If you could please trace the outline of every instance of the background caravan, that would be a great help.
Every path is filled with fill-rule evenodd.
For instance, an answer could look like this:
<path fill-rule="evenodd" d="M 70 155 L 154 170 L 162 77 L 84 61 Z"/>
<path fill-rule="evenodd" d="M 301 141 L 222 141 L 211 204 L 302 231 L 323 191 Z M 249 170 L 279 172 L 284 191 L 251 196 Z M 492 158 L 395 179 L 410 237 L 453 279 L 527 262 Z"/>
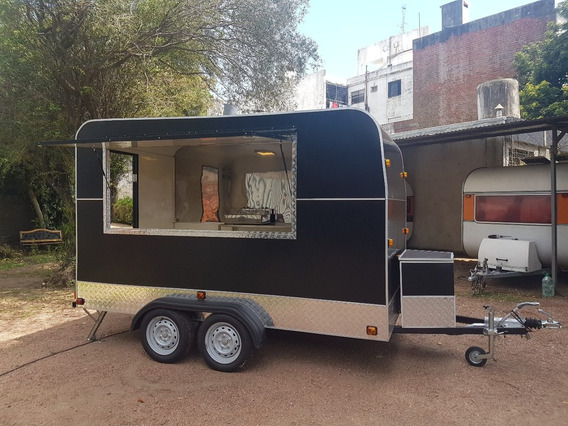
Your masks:
<path fill-rule="evenodd" d="M 534 242 L 538 257 L 543 266 L 551 266 L 551 254 L 550 165 L 529 165 L 513 167 L 477 169 L 466 178 L 463 189 L 463 244 L 465 252 L 476 259 L 481 241 L 491 235 L 500 235 Z M 568 163 L 558 163 L 557 167 L 558 235 L 558 267 L 568 268 Z"/>

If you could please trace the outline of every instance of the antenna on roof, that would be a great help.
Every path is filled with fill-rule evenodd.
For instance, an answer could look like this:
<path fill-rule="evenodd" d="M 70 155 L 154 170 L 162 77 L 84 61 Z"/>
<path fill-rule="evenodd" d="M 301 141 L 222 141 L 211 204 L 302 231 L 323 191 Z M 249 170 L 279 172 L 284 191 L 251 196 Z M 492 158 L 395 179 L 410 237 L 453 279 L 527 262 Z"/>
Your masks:
<path fill-rule="evenodd" d="M 405 3 L 402 7 L 402 18 L 401 33 L 404 33 L 405 31 L 405 23 L 406 9 L 406 5 Z"/>

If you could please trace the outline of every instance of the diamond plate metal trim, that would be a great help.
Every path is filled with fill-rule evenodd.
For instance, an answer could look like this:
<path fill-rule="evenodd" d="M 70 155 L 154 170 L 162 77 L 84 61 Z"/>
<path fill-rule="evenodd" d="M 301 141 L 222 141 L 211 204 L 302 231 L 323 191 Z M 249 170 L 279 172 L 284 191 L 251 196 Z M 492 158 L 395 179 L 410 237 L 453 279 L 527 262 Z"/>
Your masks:
<path fill-rule="evenodd" d="M 215 297 L 232 298 L 236 300 L 247 299 L 259 304 L 271 318 L 274 325 L 269 328 L 381 341 L 388 341 L 392 332 L 388 321 L 393 319 L 387 306 L 325 300 L 278 296 L 210 291 L 206 291 L 208 298 Z M 174 295 L 193 295 L 199 290 L 193 289 L 165 288 L 88 282 L 80 281 L 77 284 L 77 297 L 85 299 L 85 308 L 95 310 L 119 313 L 134 314 L 148 303 L 157 298 Z M 378 336 L 367 336 L 366 329 L 369 324 L 378 328 Z"/>
<path fill-rule="evenodd" d="M 456 327 L 455 302 L 455 297 L 451 296 L 402 296 L 402 327 Z"/>

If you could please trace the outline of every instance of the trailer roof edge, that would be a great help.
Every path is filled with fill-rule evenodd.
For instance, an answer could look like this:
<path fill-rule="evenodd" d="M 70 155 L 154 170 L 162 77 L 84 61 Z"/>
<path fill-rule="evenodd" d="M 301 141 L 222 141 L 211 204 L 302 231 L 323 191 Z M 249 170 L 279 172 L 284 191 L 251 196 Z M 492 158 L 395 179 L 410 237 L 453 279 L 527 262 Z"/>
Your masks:
<path fill-rule="evenodd" d="M 280 139 L 289 139 L 289 134 L 298 130 L 294 127 L 270 129 L 258 129 L 249 131 L 241 130 L 218 132 L 195 132 L 173 133 L 164 133 L 148 135 L 131 135 L 125 134 L 120 136 L 89 139 L 82 139 L 51 141 L 42 141 L 38 142 L 38 146 L 73 146 L 91 148 L 98 147 L 104 143 L 126 141 L 140 141 L 192 139 L 219 137 L 233 137 L 237 136 L 250 137 L 259 136 L 267 138 Z"/>

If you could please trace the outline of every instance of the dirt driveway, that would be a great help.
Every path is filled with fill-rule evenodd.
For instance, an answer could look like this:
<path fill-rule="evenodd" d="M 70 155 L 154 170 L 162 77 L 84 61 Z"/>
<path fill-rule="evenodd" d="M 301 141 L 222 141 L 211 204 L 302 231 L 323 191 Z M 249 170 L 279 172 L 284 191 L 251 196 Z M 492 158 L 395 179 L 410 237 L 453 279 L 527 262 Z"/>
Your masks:
<path fill-rule="evenodd" d="M 487 347 L 486 338 L 479 336 L 438 336 L 396 335 L 387 343 L 382 343 L 271 331 L 266 343 L 243 372 L 229 374 L 209 370 L 196 352 L 179 364 L 167 365 L 151 361 L 143 350 L 138 335 L 127 332 L 131 317 L 108 314 L 98 334 L 101 340 L 87 344 L 85 340 L 93 322 L 81 311 L 70 308 L 72 290 L 42 289 L 43 276 L 48 272 L 40 264 L 0 272 L 0 423 L 7 425 L 103 424 L 140 425 L 230 424 L 235 425 L 377 425 L 464 424 L 568 425 L 568 334 L 565 329 L 535 331 L 529 341 L 513 336 L 497 339 L 497 362 L 489 361 L 484 368 L 469 367 L 464 358 L 464 351 L 471 345 Z M 484 296 L 472 296 L 466 278 L 471 262 L 456 262 L 457 313 L 461 315 L 484 316 L 483 304 L 493 305 L 500 316 L 522 300 L 541 300 L 544 308 L 553 312 L 558 320 L 568 325 L 568 286 L 565 281 L 558 286 L 562 295 L 548 300 L 540 297 L 539 279 L 491 281 Z"/>

